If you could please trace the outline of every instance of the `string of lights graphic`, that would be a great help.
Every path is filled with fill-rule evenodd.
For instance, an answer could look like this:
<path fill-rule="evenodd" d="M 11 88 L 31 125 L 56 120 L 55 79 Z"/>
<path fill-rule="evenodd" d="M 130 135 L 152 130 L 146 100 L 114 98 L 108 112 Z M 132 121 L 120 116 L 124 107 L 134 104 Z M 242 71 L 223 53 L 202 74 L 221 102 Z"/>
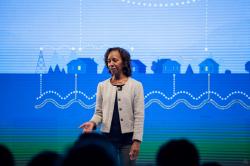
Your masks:
<path fill-rule="evenodd" d="M 84 50 L 100 50 L 109 48 L 114 46 L 114 44 L 99 44 L 95 43 L 85 42 L 81 40 L 80 42 L 81 44 L 80 48 L 74 47 L 71 45 L 51 46 L 53 45 L 41 45 L 40 50 L 49 51 L 53 51 L 57 50 L 58 51 L 65 51 L 69 50 L 70 51 L 78 51 L 80 52 Z M 121 47 L 128 49 L 133 52 L 134 48 L 132 45 L 124 43 L 118 42 L 116 42 L 115 45 Z"/>
<path fill-rule="evenodd" d="M 82 51 L 84 49 L 92 49 L 97 50 L 111 47 L 114 45 L 102 44 L 95 44 L 87 42 L 88 43 L 82 43 L 84 42 L 83 37 L 83 12 L 84 14 L 83 7 L 83 1 L 81 0 L 79 0 L 79 48 L 75 48 L 69 45 L 65 45 L 59 46 L 54 47 L 50 45 L 41 45 L 41 48 L 48 50 L 67 50 L 78 49 L 78 51 Z M 163 1 L 159 3 L 151 2 L 145 2 L 147 1 L 141 2 L 142 1 L 138 2 L 129 0 L 121 0 L 121 2 L 133 5 L 141 6 L 146 7 L 172 7 L 184 5 L 188 5 L 202 0 L 189 0 L 183 1 L 169 2 L 165 2 Z M 117 43 L 117 45 L 125 48 L 129 48 L 132 52 L 134 50 L 133 46 L 127 44 L 121 43 Z M 206 20 L 205 35 L 206 36 L 205 40 L 207 41 L 207 0 L 206 1 L 206 17 L 205 15 Z M 205 50 L 207 51 L 207 43 L 206 46 Z"/>
<path fill-rule="evenodd" d="M 84 41 L 84 31 L 83 27 L 84 23 L 84 2 L 81 0 L 79 0 L 79 46 L 65 45 L 59 45 L 55 46 L 49 45 L 41 45 L 39 50 L 43 50 L 48 52 L 55 51 L 64 51 L 64 53 L 68 51 L 79 52 L 77 53 L 82 54 L 84 50 L 104 50 L 108 48 L 113 47 L 114 45 L 130 50 L 132 53 L 136 48 L 131 44 L 130 44 L 122 42 L 116 42 L 112 44 L 104 44 L 86 41 Z M 171 7 L 185 5 L 196 3 L 202 0 L 171 1 L 164 1 L 164 0 L 160 2 L 144 1 L 139 1 L 121 0 L 122 3 L 124 3 L 141 6 L 156 7 Z M 205 24 L 204 31 L 205 39 L 204 37 L 205 43 L 204 48 L 205 54 L 208 54 L 208 43 L 207 45 L 208 37 L 208 0 L 204 0 L 205 7 Z M 179 55 L 175 57 L 175 58 L 181 61 L 185 61 L 184 57 L 183 55 Z M 69 60 L 69 57 L 65 58 L 66 55 L 62 54 L 61 56 L 65 59 Z M 51 55 L 52 59 L 53 55 Z"/>
<path fill-rule="evenodd" d="M 145 105 L 145 109 L 149 108 L 154 102 L 164 109 L 172 109 L 182 103 L 190 109 L 195 110 L 200 109 L 207 104 L 211 104 L 218 109 L 223 110 L 229 109 L 235 104 L 240 104 L 244 109 L 250 110 L 250 106 L 240 99 L 239 96 L 241 96 L 247 100 L 250 100 L 250 96 L 246 93 L 242 91 L 236 90 L 238 91 L 233 91 L 224 97 L 222 97 L 219 93 L 215 91 L 211 91 L 210 86 L 211 85 L 210 74 L 208 74 L 208 90 L 203 92 L 197 97 L 196 97 L 189 92 L 184 90 L 175 92 L 176 85 L 175 84 L 176 79 L 173 73 L 173 92 L 172 96 L 168 96 L 164 93 L 158 90 L 151 91 L 144 96 L 146 102 Z M 91 96 L 87 96 L 84 92 L 77 90 L 77 74 L 75 74 L 74 81 L 75 82 L 74 87 L 74 91 L 72 91 L 65 96 L 59 95 L 61 94 L 53 90 L 46 91 L 42 93 L 42 74 L 40 74 L 40 96 L 36 98 L 37 101 L 44 100 L 39 104 L 35 105 L 35 109 L 42 109 L 46 104 L 50 103 L 54 104 L 57 108 L 62 109 L 66 109 L 70 107 L 74 103 L 80 104 L 83 108 L 88 109 L 92 109 L 96 106 L 94 100 L 96 96 L 96 93 Z M 48 95 L 52 95 L 64 102 L 68 99 L 69 101 L 65 104 L 61 104 L 53 98 L 44 98 Z M 213 99 L 218 99 L 224 102 L 230 99 L 231 98 L 233 99 L 225 105 L 221 105 Z M 80 97 L 89 101 L 93 101 L 93 103 L 89 105 L 84 103 L 84 101 L 80 99 Z M 191 100 L 201 102 L 198 104 L 193 104 L 184 98 L 188 98 Z M 165 104 L 158 98 L 162 98 L 168 103 L 172 101 L 174 102 L 169 104 Z M 239 97 L 234 99 L 234 96 Z M 182 96 L 179 99 L 178 96 Z M 73 98 L 70 101 L 69 98 Z"/>
<path fill-rule="evenodd" d="M 172 100 L 179 95 L 183 94 L 191 98 L 192 99 L 197 101 L 203 98 L 203 96 L 207 95 L 212 94 L 221 100 L 224 101 L 228 100 L 229 98 L 234 96 L 235 95 L 241 95 L 245 97 L 246 99 L 250 100 L 250 96 L 245 93 L 246 92 L 238 91 L 234 91 L 230 93 L 225 97 L 223 97 L 218 93 L 214 91 L 206 91 L 201 94 L 197 97 L 193 96 L 190 92 L 186 91 L 179 91 L 169 97 L 162 92 L 160 91 L 155 90 L 148 93 L 144 96 L 146 100 L 149 97 L 154 94 L 158 94 L 160 95 L 167 100 Z M 51 90 L 50 90 L 40 94 L 40 96 L 35 99 L 38 100 L 39 100 L 46 96 L 46 95 L 53 94 L 62 100 L 66 100 L 72 95 L 80 94 L 81 95 L 86 99 L 88 100 L 92 100 L 95 99 L 96 95 L 97 94 L 92 95 L 91 97 L 86 95 L 86 94 L 81 91 L 72 91 L 65 96 L 66 97 L 61 96 L 58 92 Z"/>
<path fill-rule="evenodd" d="M 163 2 L 157 2 L 157 3 L 152 1 L 148 2 L 144 1 L 128 0 L 120 0 L 124 3 L 131 5 L 146 7 L 157 7 L 161 8 L 176 7 L 180 6 L 187 5 L 198 2 L 199 1 L 201 0 L 187 0 L 171 2 L 167 2 L 161 1 Z"/>
<path fill-rule="evenodd" d="M 196 109 L 200 109 L 206 105 L 211 104 L 218 109 L 224 110 L 230 108 L 235 104 L 239 104 L 246 109 L 249 110 L 250 106 L 243 101 L 238 98 L 237 97 L 241 96 L 250 101 L 249 95 L 242 91 L 233 91 L 229 93 L 224 97 L 215 91 L 211 91 L 211 87 L 210 74 L 208 74 L 207 91 L 202 92 L 197 98 L 191 93 L 187 91 L 183 90 L 176 92 L 176 77 L 173 73 L 173 92 L 172 96 L 168 96 L 164 93 L 158 90 L 151 91 L 145 95 L 145 100 L 147 101 L 145 104 L 145 108 L 147 108 L 154 103 L 158 104 L 158 105 L 164 109 L 172 109 L 182 103 L 187 107 L 194 110 Z M 36 109 L 42 109 L 46 104 L 51 103 L 57 107 L 61 109 L 66 109 L 70 107 L 73 103 L 79 103 L 83 108 L 88 109 L 92 109 L 96 106 L 94 100 L 96 96 L 96 93 L 91 96 L 87 96 L 84 92 L 77 90 L 77 74 L 75 74 L 75 87 L 74 91 L 69 92 L 66 96 L 63 96 L 59 93 L 53 90 L 46 91 L 42 93 L 42 75 L 40 75 L 40 96 L 35 99 L 38 101 L 40 101 L 48 95 L 53 95 L 60 100 L 63 101 L 70 100 L 65 104 L 61 104 L 52 98 L 48 98 L 44 99 L 41 103 L 35 106 Z M 186 5 L 200 1 L 200 0 L 173 1 L 172 2 L 162 1 L 161 2 L 143 1 L 121 0 L 121 2 L 131 5 L 146 7 L 175 7 L 183 5 Z M 83 44 L 82 21 L 83 21 L 82 14 L 83 14 L 82 7 L 82 0 L 80 0 L 79 8 L 80 10 L 80 22 L 79 26 L 80 30 L 79 39 L 80 39 L 78 51 L 82 51 L 84 49 L 99 49 L 112 47 L 106 44 L 99 45 L 88 43 Z M 204 28 L 205 36 L 205 44 L 204 49 L 205 53 L 208 53 L 208 43 L 207 45 L 208 37 L 208 0 L 205 0 L 205 30 Z M 70 46 L 66 46 L 57 47 L 56 50 L 65 49 L 74 50 L 78 49 Z M 233 99 L 225 105 L 221 105 L 217 103 L 214 99 L 223 101 L 227 101 L 231 98 Z M 87 105 L 80 99 L 78 97 L 92 101 L 93 99 L 93 104 Z M 131 52 L 135 48 L 129 45 L 124 45 L 124 43 L 120 43 L 119 45 L 125 48 L 130 48 Z M 164 104 L 164 102 L 157 98 L 155 98 L 160 96 L 167 102 L 174 102 L 171 104 Z M 190 103 L 186 98 L 195 101 L 199 101 L 200 103 L 195 105 Z M 56 49 L 44 44 L 43 48 L 50 49 Z M 74 95 L 73 99 L 70 98 Z M 235 100 L 234 96 L 236 96 Z"/>

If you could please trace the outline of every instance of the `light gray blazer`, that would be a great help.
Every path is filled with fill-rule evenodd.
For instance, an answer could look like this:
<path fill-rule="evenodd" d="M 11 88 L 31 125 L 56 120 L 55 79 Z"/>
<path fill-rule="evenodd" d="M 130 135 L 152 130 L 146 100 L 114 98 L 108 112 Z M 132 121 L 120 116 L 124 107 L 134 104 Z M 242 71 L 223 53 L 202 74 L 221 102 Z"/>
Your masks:
<path fill-rule="evenodd" d="M 90 121 L 96 122 L 96 125 L 102 124 L 101 129 L 102 133 L 103 132 L 109 133 L 110 131 L 114 108 L 115 98 L 117 92 L 118 107 L 121 127 L 121 132 L 124 133 L 133 132 L 133 140 L 138 140 L 142 141 L 144 124 L 144 93 L 142 84 L 134 79 L 129 77 L 127 81 L 120 92 L 118 88 L 110 83 L 110 78 L 98 84 L 96 98 L 96 107 L 95 112 L 93 116 Z"/>

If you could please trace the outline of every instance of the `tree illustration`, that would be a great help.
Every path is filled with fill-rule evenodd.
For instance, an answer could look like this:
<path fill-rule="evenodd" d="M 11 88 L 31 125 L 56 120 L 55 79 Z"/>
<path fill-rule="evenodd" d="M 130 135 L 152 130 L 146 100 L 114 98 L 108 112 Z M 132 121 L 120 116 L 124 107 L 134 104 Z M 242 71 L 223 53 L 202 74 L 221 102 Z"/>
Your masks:
<path fill-rule="evenodd" d="M 51 66 L 50 65 L 48 72 L 49 74 L 53 73 L 53 70 Z"/>
<path fill-rule="evenodd" d="M 151 70 L 155 73 L 160 73 L 160 69 L 159 60 L 157 62 L 153 61 L 152 63 Z"/>
<path fill-rule="evenodd" d="M 225 69 L 225 74 L 231 74 L 232 73 L 231 70 L 227 69 L 226 71 Z"/>
<path fill-rule="evenodd" d="M 190 64 L 189 64 L 186 71 L 186 74 L 194 74 L 193 70 Z"/>
<path fill-rule="evenodd" d="M 54 70 L 54 73 L 61 73 L 60 69 L 58 64 L 57 64 Z"/>
<path fill-rule="evenodd" d="M 63 67 L 61 73 L 64 74 L 66 74 L 65 69 Z"/>

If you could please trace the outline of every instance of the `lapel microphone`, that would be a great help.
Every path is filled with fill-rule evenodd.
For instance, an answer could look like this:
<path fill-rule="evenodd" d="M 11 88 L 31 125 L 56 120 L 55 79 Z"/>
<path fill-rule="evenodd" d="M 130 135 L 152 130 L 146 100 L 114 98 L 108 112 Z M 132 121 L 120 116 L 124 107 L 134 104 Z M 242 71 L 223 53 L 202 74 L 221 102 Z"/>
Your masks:
<path fill-rule="evenodd" d="M 124 85 L 117 85 L 117 87 L 118 91 L 122 91 L 122 86 Z"/>

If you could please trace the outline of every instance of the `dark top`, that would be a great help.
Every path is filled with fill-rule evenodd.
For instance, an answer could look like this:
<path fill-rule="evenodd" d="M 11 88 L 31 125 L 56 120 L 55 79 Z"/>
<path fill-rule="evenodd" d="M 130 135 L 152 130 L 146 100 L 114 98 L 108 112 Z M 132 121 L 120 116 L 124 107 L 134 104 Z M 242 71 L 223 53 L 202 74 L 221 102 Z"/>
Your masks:
<path fill-rule="evenodd" d="M 121 129 L 119 113 L 118 106 L 117 93 L 116 91 L 116 96 L 115 101 L 113 115 L 111 125 L 110 133 L 104 133 L 109 139 L 110 141 L 116 145 L 123 145 L 132 144 L 132 142 L 133 132 L 127 133 L 122 134 Z M 113 86 L 117 86 L 118 91 L 121 91 L 123 85 L 115 85 Z"/>

